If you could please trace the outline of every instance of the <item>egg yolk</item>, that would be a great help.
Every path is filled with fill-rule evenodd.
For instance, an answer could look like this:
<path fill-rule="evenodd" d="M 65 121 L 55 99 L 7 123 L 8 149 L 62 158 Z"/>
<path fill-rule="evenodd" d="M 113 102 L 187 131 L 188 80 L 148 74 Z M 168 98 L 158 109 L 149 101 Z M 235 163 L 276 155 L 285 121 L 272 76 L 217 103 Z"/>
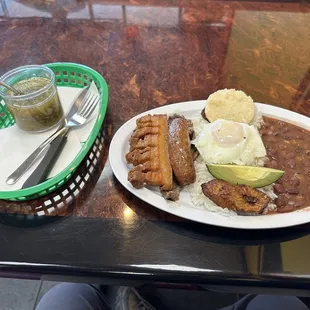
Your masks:
<path fill-rule="evenodd" d="M 246 133 L 242 125 L 238 123 L 230 121 L 220 120 L 218 120 L 212 129 L 212 133 L 213 137 L 217 143 L 219 145 L 225 147 L 231 147 L 239 144 L 247 139 Z"/>

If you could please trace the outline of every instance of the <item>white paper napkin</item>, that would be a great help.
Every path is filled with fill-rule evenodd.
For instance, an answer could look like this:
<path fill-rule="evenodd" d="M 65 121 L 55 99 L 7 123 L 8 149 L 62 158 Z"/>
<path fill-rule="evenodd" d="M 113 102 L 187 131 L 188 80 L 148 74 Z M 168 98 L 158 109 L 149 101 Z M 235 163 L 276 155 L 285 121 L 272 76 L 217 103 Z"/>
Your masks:
<path fill-rule="evenodd" d="M 11 126 L 11 127 L 0 130 L 0 191 L 9 191 L 21 189 L 23 184 L 31 174 L 39 163 L 40 161 L 28 171 L 25 174 L 18 182 L 12 185 L 6 184 L 6 178 L 50 135 L 57 130 L 57 128 L 47 132 L 35 134 L 36 133 L 28 133 L 21 130 L 15 125 Z M 50 173 L 49 177 L 52 177 L 56 175 L 66 168 L 74 159 L 81 149 L 83 144 L 88 138 L 95 124 L 99 109 L 99 105 L 95 110 L 90 120 L 85 125 L 78 129 L 71 129 L 68 135 L 67 142 L 55 165 Z M 58 92 L 64 111 L 65 116 L 71 107 L 73 101 L 81 90 L 80 88 L 62 87 L 58 87 Z M 94 92 L 99 93 L 94 83 L 92 83 L 91 87 Z"/>

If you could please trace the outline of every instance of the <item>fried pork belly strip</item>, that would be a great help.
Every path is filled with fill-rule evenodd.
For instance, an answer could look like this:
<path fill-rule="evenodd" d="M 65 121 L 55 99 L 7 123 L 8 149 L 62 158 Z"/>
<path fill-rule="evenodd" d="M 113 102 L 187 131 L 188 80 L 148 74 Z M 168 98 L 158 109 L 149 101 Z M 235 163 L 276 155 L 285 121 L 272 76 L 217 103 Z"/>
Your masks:
<path fill-rule="evenodd" d="M 169 159 L 168 148 L 168 124 L 166 115 L 148 115 L 137 119 L 136 124 L 137 126 L 131 137 L 129 142 L 130 146 L 130 151 L 126 155 L 126 162 L 135 166 L 129 171 L 128 179 L 134 187 L 139 188 L 143 187 L 145 184 L 161 186 L 163 190 L 172 190 L 172 170 Z"/>
<path fill-rule="evenodd" d="M 245 185 L 234 185 L 224 181 L 215 179 L 207 183 L 204 183 L 201 185 L 204 195 L 210 199 L 221 208 L 227 208 L 236 212 L 241 215 L 257 215 L 262 213 L 267 206 L 270 201 L 269 197 L 260 191 L 249 186 Z"/>

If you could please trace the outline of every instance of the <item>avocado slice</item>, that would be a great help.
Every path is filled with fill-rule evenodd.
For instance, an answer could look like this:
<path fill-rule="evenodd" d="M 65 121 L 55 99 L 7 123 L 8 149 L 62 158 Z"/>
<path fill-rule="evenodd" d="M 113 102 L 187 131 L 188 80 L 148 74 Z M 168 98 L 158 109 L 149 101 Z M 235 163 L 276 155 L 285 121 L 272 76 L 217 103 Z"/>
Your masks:
<path fill-rule="evenodd" d="M 209 164 L 207 166 L 209 171 L 215 178 L 220 179 L 233 184 L 242 184 L 247 185 L 253 187 L 263 187 L 271 184 L 278 180 L 284 173 L 284 171 L 270 168 L 263 167 L 245 166 L 231 165 Z"/>

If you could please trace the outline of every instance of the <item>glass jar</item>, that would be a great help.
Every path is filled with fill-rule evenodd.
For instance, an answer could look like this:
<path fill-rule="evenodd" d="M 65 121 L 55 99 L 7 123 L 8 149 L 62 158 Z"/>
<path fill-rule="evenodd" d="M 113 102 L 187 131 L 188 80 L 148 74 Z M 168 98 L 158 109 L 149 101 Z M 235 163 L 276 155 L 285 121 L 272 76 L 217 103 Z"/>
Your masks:
<path fill-rule="evenodd" d="M 57 125 L 63 119 L 64 113 L 59 99 L 55 82 L 55 76 L 52 70 L 44 66 L 36 65 L 29 65 L 16 68 L 8 72 L 1 77 L 0 80 L 13 87 L 22 93 L 22 95 L 17 95 L 0 85 L 0 95 L 4 100 L 8 110 L 13 116 L 18 127 L 24 131 L 35 132 L 40 132 L 48 130 Z"/>

